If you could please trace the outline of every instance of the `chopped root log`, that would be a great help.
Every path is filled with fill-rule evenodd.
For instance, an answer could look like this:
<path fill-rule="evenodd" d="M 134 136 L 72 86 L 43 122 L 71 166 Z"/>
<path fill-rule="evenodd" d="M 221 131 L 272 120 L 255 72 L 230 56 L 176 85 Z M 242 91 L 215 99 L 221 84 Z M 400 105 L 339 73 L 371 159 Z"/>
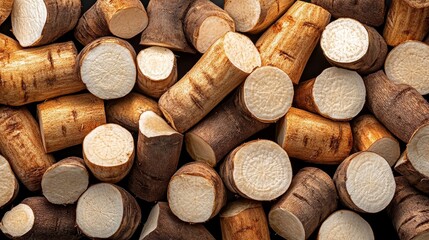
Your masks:
<path fill-rule="evenodd" d="M 407 150 L 405 150 L 397 162 L 394 168 L 396 172 L 400 173 L 411 185 L 420 191 L 424 193 L 429 194 L 429 177 L 426 176 L 417 170 L 412 164 L 409 160 L 407 154 Z"/>
<path fill-rule="evenodd" d="M 133 164 L 135 155 L 134 148 L 134 139 L 129 131 L 117 124 L 106 124 L 99 126 L 90 132 L 85 138 L 83 142 L 83 154 L 86 166 L 91 170 L 95 177 L 101 181 L 113 183 L 119 182 L 121 180 L 128 174 Z"/>
<path fill-rule="evenodd" d="M 318 240 L 342 240 L 346 239 L 353 240 L 375 240 L 374 235 L 371 226 L 361 217 L 357 213 L 347 210 L 339 210 L 330 215 L 323 223 L 320 228 L 318 235 Z"/>
<path fill-rule="evenodd" d="M 291 185 L 289 189 L 281 198 L 277 203 L 272 206 L 268 216 L 269 223 L 272 229 L 278 234 L 285 239 L 302 240 L 308 239 L 309 237 L 323 221 L 327 217 L 337 209 L 337 194 L 334 183 L 329 175 L 318 168 L 307 167 L 300 170 L 294 177 Z"/>
<path fill-rule="evenodd" d="M 182 167 L 174 174 L 169 183 L 168 190 L 168 202 L 172 212 L 182 221 L 192 223 L 200 223 L 205 222 L 217 215 L 221 209 L 226 203 L 226 191 L 222 181 L 217 172 L 208 165 L 200 162 L 193 162 L 187 164 Z"/>
<path fill-rule="evenodd" d="M 15 0 L 3 0 L 0 4 L 0 25 L 8 18 L 12 10 L 13 4 Z"/>
<path fill-rule="evenodd" d="M 246 198 L 261 201 L 270 201 L 282 195 L 288 189 L 292 179 L 292 167 L 287 153 L 276 143 L 268 140 L 255 140 L 243 144 L 235 149 L 227 156 L 220 169 L 220 174 L 226 186 L 229 190 Z"/>
<path fill-rule="evenodd" d="M 13 201 L 17 195 L 19 191 L 19 184 L 10 166 L 8 161 L 2 156 L 0 154 L 0 209 L 7 205 Z"/>

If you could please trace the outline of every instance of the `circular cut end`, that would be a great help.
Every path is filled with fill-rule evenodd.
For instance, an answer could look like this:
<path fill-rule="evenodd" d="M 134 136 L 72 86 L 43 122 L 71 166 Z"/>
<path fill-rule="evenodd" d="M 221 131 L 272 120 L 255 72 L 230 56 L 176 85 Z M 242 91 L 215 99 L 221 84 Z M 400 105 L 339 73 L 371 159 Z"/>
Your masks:
<path fill-rule="evenodd" d="M 398 84 L 407 84 L 415 88 L 420 94 L 424 95 L 429 93 L 429 45 L 418 41 L 409 41 L 404 43 L 403 43 L 392 49 L 386 58 L 385 67 L 385 72 L 388 79 Z"/>
<path fill-rule="evenodd" d="M 259 20 L 261 13 L 261 8 L 259 0 L 226 0 L 224 3 L 224 9 L 231 17 L 235 23 L 236 30 L 240 32 L 249 32 L 255 27 Z"/>
<path fill-rule="evenodd" d="M 42 37 L 42 33 L 47 19 L 47 8 L 44 0 L 15 0 L 13 4 L 13 8 L 11 14 L 11 18 L 13 33 L 19 42 L 22 47 L 28 47 L 36 43 Z"/>
<path fill-rule="evenodd" d="M 318 240 L 342 240 L 346 239 L 351 240 L 374 240 L 374 235 L 371 226 L 361 217 L 357 214 L 351 211 L 345 210 L 340 210 L 330 215 L 323 223 L 320 228 L 318 235 Z"/>
<path fill-rule="evenodd" d="M 353 157 L 347 169 L 346 176 L 346 190 L 352 202 L 360 209 L 368 213 L 376 213 L 384 210 L 393 198 L 396 186 L 392 171 L 386 160 L 377 154 L 372 152 L 360 152 Z"/>
<path fill-rule="evenodd" d="M 0 224 L 0 230 L 5 234 L 12 236 L 13 238 L 17 238 L 22 236 L 29 232 L 33 228 L 34 224 L 35 217 L 32 209 L 28 205 L 24 204 L 19 204 L 13 208 L 9 211 L 5 213 Z"/>
<path fill-rule="evenodd" d="M 139 125 L 139 131 L 145 136 L 149 138 L 153 137 L 171 135 L 179 132 L 177 132 L 166 123 L 163 118 L 151 111 L 145 111 L 147 112 L 143 112 L 140 116 Z"/>
<path fill-rule="evenodd" d="M 367 53 L 369 46 L 369 36 L 367 31 L 361 23 L 351 18 L 340 18 L 327 25 L 322 34 L 321 41 L 321 47 L 326 57 L 334 62 L 343 63 L 352 63 L 362 58 Z"/>
<path fill-rule="evenodd" d="M 108 24 L 110 32 L 114 35 L 121 38 L 128 39 L 132 38 L 141 32 L 147 27 L 148 23 L 148 17 L 146 13 L 143 8 L 134 7 L 132 8 L 127 8 L 119 11 L 114 14 Z"/>
<path fill-rule="evenodd" d="M 198 37 L 195 44 L 196 49 L 201 53 L 205 53 L 209 47 L 226 33 L 230 31 L 234 31 L 234 28 L 223 18 L 215 16 L 207 17 L 200 26 L 198 33 Z"/>
<path fill-rule="evenodd" d="M 243 94 L 244 102 L 247 108 L 254 117 L 263 122 L 274 122 L 276 121 L 286 114 L 291 106 L 294 94 L 294 90 L 292 82 L 288 75 L 284 72 L 276 67 L 267 66 L 258 68 L 249 75 L 244 83 Z"/>
<path fill-rule="evenodd" d="M 352 71 L 335 67 L 330 67 L 332 68 L 325 69 L 315 80 L 312 91 L 315 104 L 319 110 L 320 114 L 328 118 L 336 120 L 349 120 L 356 116 L 362 109 L 365 103 L 366 93 L 366 89 L 362 77 L 354 71 Z"/>
<path fill-rule="evenodd" d="M 208 164 L 213 167 L 217 164 L 217 160 L 214 152 L 211 146 L 203 139 L 197 135 L 190 133 L 186 133 L 185 137 L 186 149 L 189 154 L 194 161 L 199 161 L 204 162 Z"/>
<path fill-rule="evenodd" d="M 227 32 L 224 37 L 224 50 L 227 57 L 233 65 L 242 71 L 249 74 L 257 67 L 261 67 L 261 59 L 258 51 L 252 41 L 247 37 L 241 34 L 233 32 Z"/>
<path fill-rule="evenodd" d="M 399 142 L 393 139 L 389 138 L 381 138 L 375 142 L 369 147 L 367 151 L 373 152 L 376 153 L 382 157 L 387 161 L 390 166 L 392 166 L 396 163 L 399 158 L 401 153 L 400 151 L 400 147 Z"/>
<path fill-rule="evenodd" d="M 109 238 L 117 232 L 123 220 L 124 209 L 122 196 L 120 191 L 113 185 L 105 183 L 101 183 L 92 186 L 79 198 L 76 210 L 76 222 L 79 229 L 87 236 L 93 238 Z"/>
<path fill-rule="evenodd" d="M 106 100 L 120 98 L 128 94 L 133 88 L 136 81 L 136 68 L 133 55 L 128 48 L 117 43 L 111 42 L 101 42 L 88 51 L 83 57 L 80 68 L 80 75 L 89 92 L 98 97 Z M 86 47 L 91 47 L 91 44 Z"/>
<path fill-rule="evenodd" d="M 275 208 L 270 211 L 268 217 L 269 223 L 271 228 L 279 235 L 285 239 L 292 240 L 305 240 L 305 232 L 304 227 L 300 220 L 295 215 L 288 211 L 284 209 L 279 208 Z"/>
<path fill-rule="evenodd" d="M 425 124 L 420 127 L 413 135 L 407 145 L 407 155 L 408 159 L 416 170 L 420 173 L 424 175 L 425 177 L 429 177 L 429 124 Z"/>
<path fill-rule="evenodd" d="M 141 51 L 137 56 L 137 61 L 138 67 L 141 73 L 145 76 L 153 81 L 159 81 L 167 79 L 170 75 L 173 70 L 174 72 L 175 64 L 175 56 L 173 52 L 169 49 L 161 47 L 150 47 Z"/>
<path fill-rule="evenodd" d="M 144 226 L 139 239 L 143 239 L 157 228 L 158 224 L 158 220 L 160 212 L 160 210 L 159 203 L 158 202 L 152 209 Z"/>
<path fill-rule="evenodd" d="M 260 207 L 262 210 L 262 206 L 259 202 L 253 201 L 246 199 L 240 199 L 242 200 L 235 201 L 227 205 L 227 206 L 222 212 L 220 215 L 220 217 L 226 218 L 235 216 L 248 209 Z"/>
<path fill-rule="evenodd" d="M 292 167 L 287 153 L 276 143 L 268 140 L 256 140 L 240 146 L 233 159 L 233 175 L 234 183 L 238 191 L 246 197 L 252 199 L 260 201 L 270 201 L 282 195 L 288 189 L 292 179 Z"/>
<path fill-rule="evenodd" d="M 14 197 L 17 190 L 18 184 L 14 174 L 8 162 L 4 157 L 0 155 L 0 204 L 0 208 L 9 203 Z"/>

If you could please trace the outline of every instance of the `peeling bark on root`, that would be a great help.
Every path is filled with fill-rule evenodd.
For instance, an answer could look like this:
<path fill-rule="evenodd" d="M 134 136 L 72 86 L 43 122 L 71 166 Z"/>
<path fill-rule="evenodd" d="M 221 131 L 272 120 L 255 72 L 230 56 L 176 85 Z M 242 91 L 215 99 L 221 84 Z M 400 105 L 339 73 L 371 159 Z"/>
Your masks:
<path fill-rule="evenodd" d="M 19 191 L 19 184 L 10 166 L 8 161 L 2 156 L 0 154 L 0 209 L 7 205 L 13 201 L 17 195 Z"/>
<path fill-rule="evenodd" d="M 331 214 L 322 224 L 319 231 L 317 239 L 320 240 L 341 240 L 345 239 L 354 240 L 374 240 L 374 234 L 372 229 L 368 222 L 366 221 L 356 213 L 348 210 L 340 210 Z"/>

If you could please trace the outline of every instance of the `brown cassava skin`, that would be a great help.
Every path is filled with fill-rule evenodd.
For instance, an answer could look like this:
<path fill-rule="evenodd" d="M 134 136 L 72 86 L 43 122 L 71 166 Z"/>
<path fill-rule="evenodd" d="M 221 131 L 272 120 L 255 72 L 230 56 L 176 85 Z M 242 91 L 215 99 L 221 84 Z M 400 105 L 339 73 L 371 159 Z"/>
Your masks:
<path fill-rule="evenodd" d="M 393 0 L 387 15 L 386 24 L 383 32 L 383 36 L 389 46 L 396 46 L 408 40 L 415 40 L 422 41 L 427 33 L 429 32 L 429 1 L 400 0 Z"/>
<path fill-rule="evenodd" d="M 317 168 L 309 167 L 305 167 L 298 172 L 294 177 L 288 190 L 280 199 L 277 203 L 273 205 L 270 211 L 269 218 L 271 227 L 273 228 L 271 217 L 272 212 L 279 209 L 286 211 L 296 216 L 303 225 L 305 232 L 305 239 L 307 239 L 326 218 L 337 209 L 338 198 L 334 183 L 329 175 Z M 278 229 L 284 226 L 276 226 Z"/>
<path fill-rule="evenodd" d="M 386 8 L 384 0 L 365 0 L 361 1 L 349 0 L 342 1 L 328 0 L 312 0 L 311 2 L 324 8 L 331 13 L 333 17 L 338 18 L 346 17 L 355 19 L 365 24 L 376 27 L 382 25 L 384 22 Z"/>
<path fill-rule="evenodd" d="M 240 206 L 246 206 L 240 211 L 233 215 L 229 214 L 225 214 L 225 211 L 220 214 L 220 222 L 223 240 L 238 240 L 245 239 L 252 240 L 250 239 L 259 240 L 270 240 L 270 234 L 268 226 L 267 218 L 261 203 L 245 199 L 241 199 L 234 203 Z"/>
<path fill-rule="evenodd" d="M 77 145 L 82 143 L 85 136 L 96 127 L 106 123 L 106 119 L 103 100 L 100 99 L 91 94 L 87 93 L 83 94 L 66 96 L 50 100 L 37 105 L 37 110 L 44 147 L 47 153 L 57 151 L 69 147 Z"/>
<path fill-rule="evenodd" d="M 172 50 L 191 53 L 195 53 L 195 50 L 188 44 L 184 33 L 183 26 L 184 18 L 187 10 L 192 0 L 179 0 L 175 1 L 165 0 L 151 0 L 147 8 L 147 12 L 150 20 L 147 27 L 142 34 L 140 44 L 148 46 L 159 46 L 168 48 Z"/>
<path fill-rule="evenodd" d="M 423 124 L 429 122 L 429 103 L 422 97 L 420 93 L 409 85 L 401 84 L 395 84 L 389 80 L 382 70 L 364 77 L 367 97 L 366 103 L 368 108 L 383 125 L 398 138 L 407 143 L 416 129 Z"/>
<path fill-rule="evenodd" d="M 171 211 L 167 202 L 158 202 L 159 210 L 159 215 L 157 221 L 157 227 L 149 234 L 141 240 L 155 240 L 164 239 L 187 240 L 216 240 L 205 227 L 203 224 L 189 224 L 182 221 L 175 216 Z"/>
<path fill-rule="evenodd" d="M 25 108 L 12 108 L 4 106 L 0 106 L 0 131 L 2 134 L 2 138 L 0 138 L 0 151 L 9 162 L 18 179 L 31 191 L 37 191 L 42 187 L 40 185 L 43 174 L 54 162 L 54 158 L 49 154 L 45 154 L 39 130 L 36 120 L 31 115 L 29 111 Z"/>
<path fill-rule="evenodd" d="M 404 177 L 395 177 L 396 185 L 396 189 L 394 197 L 387 209 L 387 212 L 391 218 L 400 240 L 410 240 L 429 232 L 429 216 L 427 213 L 429 210 L 429 198 L 416 190 L 410 186 Z"/>
<path fill-rule="evenodd" d="M 411 185 L 422 192 L 426 194 L 429 194 L 429 177 L 426 176 L 419 172 L 412 164 L 409 160 L 407 155 L 407 151 L 405 149 L 405 151 L 398 162 L 397 163 L 394 168 L 396 172 L 400 173 L 408 182 Z"/>
<path fill-rule="evenodd" d="M 19 106 L 34 102 L 40 101 L 59 96 L 78 92 L 86 88 L 78 76 L 76 68 L 76 61 L 77 51 L 72 41 L 65 43 L 59 43 L 36 48 L 25 49 L 0 55 L 0 104 L 15 106 Z"/>
<path fill-rule="evenodd" d="M 324 29 L 329 22 L 330 18 L 330 13 L 319 6 L 301 1 L 297 1 L 289 9 L 279 20 L 264 32 L 264 34 L 257 40 L 256 46 L 260 52 L 263 66 L 271 65 L 279 68 L 288 74 L 294 84 L 298 84 L 305 66 L 310 56 L 317 44 Z"/>
<path fill-rule="evenodd" d="M 0 4 L 0 25 L 8 18 L 12 10 L 12 5 L 13 7 L 14 0 L 3 0 Z"/>
<path fill-rule="evenodd" d="M 8 36 L 1 33 L 0 34 L 0 57 L 2 53 L 3 54 L 11 53 L 15 51 L 22 50 L 22 48 L 16 40 Z"/>
<path fill-rule="evenodd" d="M 137 132 L 139 127 L 139 120 L 141 113 L 147 111 L 151 111 L 155 113 L 160 116 L 163 116 L 161 111 L 159 110 L 157 102 L 143 95 L 136 93 L 132 92 L 122 98 L 113 100 L 106 101 L 106 110 L 107 122 L 111 123 L 115 123 L 120 125 L 129 130 Z"/>
<path fill-rule="evenodd" d="M 277 141 L 281 146 L 288 153 L 289 157 L 297 158 L 307 162 L 321 164 L 339 164 L 348 156 L 353 146 L 353 140 L 352 131 L 349 122 L 341 122 L 333 121 L 303 110 L 292 107 L 283 119 L 279 121 L 277 129 Z M 286 126 L 286 130 L 282 133 L 281 129 Z"/>

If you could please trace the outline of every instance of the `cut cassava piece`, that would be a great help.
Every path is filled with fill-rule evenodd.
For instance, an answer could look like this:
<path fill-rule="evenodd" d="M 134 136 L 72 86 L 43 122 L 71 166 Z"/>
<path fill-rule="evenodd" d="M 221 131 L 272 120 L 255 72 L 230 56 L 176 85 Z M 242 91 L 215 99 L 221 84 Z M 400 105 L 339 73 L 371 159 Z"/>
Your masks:
<path fill-rule="evenodd" d="M 171 125 L 178 131 L 182 133 L 186 131 L 196 124 L 205 116 L 224 98 L 234 89 L 257 67 L 261 66 L 261 60 L 258 51 L 249 38 L 238 33 L 228 32 L 214 43 L 199 60 L 186 75 L 161 96 L 159 100 L 159 106 L 164 115 Z"/>
<path fill-rule="evenodd" d="M 229 14 L 209 0 L 195 0 L 190 5 L 184 20 L 184 30 L 188 40 L 190 41 L 198 52 L 203 53 L 218 39 L 222 37 L 225 33 L 230 31 L 235 32 L 235 27 L 234 20 L 229 15 Z"/>
<path fill-rule="evenodd" d="M 141 221 L 141 210 L 137 202 L 132 195 L 122 188 L 112 184 L 104 183 L 99 183 L 88 188 L 79 199 L 76 208 L 76 224 L 79 230 L 88 237 L 92 239 L 109 239 L 113 240 L 130 239 L 138 227 Z"/>
<path fill-rule="evenodd" d="M 261 201 L 270 201 L 282 195 L 288 189 L 292 179 L 292 167 L 288 155 L 277 143 L 267 140 L 255 140 L 243 144 L 232 151 L 226 158 L 220 168 L 220 174 L 226 186 L 229 190 L 246 198 Z"/>
<path fill-rule="evenodd" d="M 388 162 L 390 166 L 394 165 L 398 159 L 400 155 L 400 147 L 399 143 L 393 135 L 372 115 L 367 114 L 359 117 L 353 120 L 352 125 L 354 148 L 355 151 L 368 151 L 376 153 L 384 158 Z"/>
<path fill-rule="evenodd" d="M 376 213 L 385 209 L 392 199 L 395 191 L 395 180 L 391 169 L 386 160 L 377 154 L 372 152 L 358 152 L 348 157 L 340 164 L 335 173 L 334 179 L 341 202 L 346 206 L 354 211 L 366 213 Z"/>
<path fill-rule="evenodd" d="M 34 0 L 30 1 L 26 0 L 14 0 L 11 18 L 13 33 L 19 42 L 21 46 L 26 47 L 35 46 L 39 46 L 54 42 L 57 39 L 74 28 L 79 19 L 81 12 L 81 0 Z"/>
<path fill-rule="evenodd" d="M 2 156 L 0 154 L 0 208 L 10 203 L 14 200 L 18 193 L 19 189 L 19 184 L 10 166 L 8 161 Z"/>
<path fill-rule="evenodd" d="M 213 110 L 209 115 L 188 132 L 185 136 L 187 151 L 194 160 L 206 162 L 213 167 L 232 150 L 248 138 L 268 126 L 286 114 L 291 105 L 293 96 L 293 85 L 289 77 L 281 70 L 277 68 L 268 66 L 258 68 L 250 74 L 242 85 L 233 96 Z"/>
<path fill-rule="evenodd" d="M 132 131 L 138 131 L 140 115 L 146 111 L 150 111 L 154 112 L 160 116 L 162 116 L 162 112 L 158 108 L 157 102 L 143 95 L 137 93 L 131 92 L 131 93 L 122 98 L 113 100 L 107 101 L 106 108 L 106 112 L 107 122 L 111 123 L 115 123 L 120 125 Z"/>
<path fill-rule="evenodd" d="M 119 182 L 121 180 L 128 174 L 133 164 L 135 155 L 134 148 L 134 139 L 129 131 L 117 124 L 105 124 L 97 127 L 85 136 L 83 143 L 83 154 L 86 166 L 88 167 L 95 177 L 101 181 L 113 183 Z"/>
<path fill-rule="evenodd" d="M 87 45 L 80 53 L 78 57 L 79 75 L 81 79 L 86 86 L 89 92 L 98 97 L 106 100 L 120 98 L 130 93 L 134 86 L 135 85 L 137 73 L 135 60 L 136 58 L 136 54 L 133 47 L 126 41 L 118 38 L 110 37 L 104 37 L 96 40 Z"/>
<path fill-rule="evenodd" d="M 362 77 L 354 71 L 334 67 L 326 69 L 319 75 L 317 77 L 299 84 L 296 90 L 294 100 L 296 108 L 304 109 L 331 119 L 345 121 L 349 120 L 356 116 L 362 109 L 365 103 L 366 92 L 364 83 Z"/>
<path fill-rule="evenodd" d="M 267 219 L 262 204 L 258 202 L 245 199 L 241 199 L 227 205 L 220 215 L 220 222 L 223 240 L 236 240 L 247 239 L 270 240 L 270 235 Z"/>
<path fill-rule="evenodd" d="M 1 33 L 0 34 L 0 54 L 9 53 L 19 50 L 22 50 L 22 48 L 16 40 L 8 36 Z"/>
<path fill-rule="evenodd" d="M 8 18 L 12 10 L 13 5 L 14 1 L 15 0 L 3 0 L 0 4 L 0 25 Z"/>
<path fill-rule="evenodd" d="M 330 215 L 322 224 L 319 231 L 317 240 L 341 240 L 345 239 L 354 240 L 374 240 L 374 234 L 370 225 L 361 217 L 357 213 L 347 210 L 339 210 Z"/>
<path fill-rule="evenodd" d="M 323 32 L 320 43 L 324 54 L 326 58 L 332 65 L 356 71 L 362 74 L 366 74 L 374 72 L 382 68 L 387 54 L 387 46 L 382 36 L 373 28 L 365 25 L 351 18 L 340 18 L 327 25 L 326 29 Z"/>
<path fill-rule="evenodd" d="M 168 125 L 163 118 L 151 111 L 147 111 L 141 114 L 139 125 L 139 132 L 137 146 L 137 158 L 130 172 L 128 179 L 128 188 L 135 196 L 148 202 L 163 200 L 166 194 L 169 181 L 172 175 L 176 172 L 182 147 L 183 135 L 177 132 Z"/>
<path fill-rule="evenodd" d="M 89 180 L 89 175 L 84 163 L 83 159 L 76 157 L 68 157 L 56 163 L 46 170 L 43 176 L 41 184 L 43 194 L 50 203 L 63 205 L 75 203 L 84 191 L 88 188 Z"/>
<path fill-rule="evenodd" d="M 14 207 L 4 215 L 0 224 L 0 230 L 7 236 L 12 239 L 20 239 L 24 240 L 29 239 L 64 239 L 75 240 L 80 239 L 75 223 L 76 217 L 76 210 L 75 206 L 62 206 L 51 204 L 43 197 L 30 197 L 25 199 L 19 204 Z"/>
<path fill-rule="evenodd" d="M 416 40 L 421 41 L 429 31 L 429 1 L 425 0 L 392 0 L 387 16 L 386 23 L 384 28 L 383 35 L 388 45 L 392 46 L 396 46 L 408 40 Z"/>
<path fill-rule="evenodd" d="M 201 223 L 206 221 L 218 214 L 221 209 L 226 203 L 226 191 L 222 180 L 215 170 L 205 163 L 197 162 L 193 162 L 185 165 L 178 170 L 172 177 L 169 183 L 167 195 L 168 199 L 168 203 L 173 213 L 181 220 L 185 222 L 196 223 Z"/>
<path fill-rule="evenodd" d="M 404 84 L 395 84 L 387 78 L 382 70 L 364 77 L 364 80 L 367 91 L 367 104 L 368 108 L 382 124 L 394 134 L 398 138 L 407 143 L 414 132 L 423 124 L 429 121 L 429 104 L 421 95 L 421 94 L 412 87 Z"/>
<path fill-rule="evenodd" d="M 287 152 L 290 157 L 297 158 L 304 161 L 320 164 L 339 164 L 348 156 L 353 146 L 353 142 L 352 131 L 349 122 L 338 122 L 327 119 L 315 114 L 299 109 L 292 107 L 285 116 L 278 122 L 276 135 L 277 143 Z"/>
<path fill-rule="evenodd" d="M 429 45 L 418 41 L 408 41 L 398 45 L 390 51 L 386 59 L 384 67 L 387 78 L 397 84 L 407 84 L 415 88 L 420 94 L 424 95 L 429 93 Z"/>
<path fill-rule="evenodd" d="M 9 163 L 17 177 L 30 191 L 36 191 L 40 189 L 40 185 L 42 178 L 44 172 L 53 164 L 54 160 L 53 156 L 44 152 L 43 146 L 37 122 L 26 108 L 12 108 L 4 106 L 0 106 L 0 132 L 2 136 L 0 139 L 0 151 L 9 162 Z"/>
<path fill-rule="evenodd" d="M 309 237 L 323 221 L 328 216 L 337 209 L 337 194 L 334 183 L 329 175 L 318 168 L 307 167 L 300 170 L 294 177 L 290 187 L 277 203 L 273 205 L 269 213 L 268 218 L 270 226 L 275 232 L 285 239 L 302 240 L 308 239 Z"/>
<path fill-rule="evenodd" d="M 256 45 L 261 55 L 262 65 L 267 66 L 274 66 L 283 70 L 291 79 L 294 84 L 298 84 L 305 66 L 319 40 L 323 30 L 330 20 L 330 13 L 319 6 L 302 1 L 296 1 L 289 10 L 258 39 Z"/>
<path fill-rule="evenodd" d="M 262 32 L 278 19 L 279 17 L 283 15 L 286 11 L 294 2 L 294 0 L 276 0 L 272 1 L 268 0 L 226 0 L 224 3 L 224 8 L 227 13 L 233 18 L 236 26 L 236 30 L 240 32 L 247 32 L 252 34 L 256 34 Z"/>
<path fill-rule="evenodd" d="M 394 168 L 396 172 L 400 173 L 409 183 L 411 185 L 415 188 L 424 193 L 429 194 L 429 177 L 426 176 L 416 169 L 413 165 L 409 160 L 407 154 L 407 150 L 405 150 L 397 162 Z"/>
<path fill-rule="evenodd" d="M 86 94 L 72 95 L 49 100 L 37 105 L 37 111 L 43 143 L 46 152 L 52 152 L 76 145 L 82 144 L 84 137 L 91 131 L 98 126 L 106 123 L 106 119 L 103 100 L 96 97 L 91 94 L 87 93 Z"/>
<path fill-rule="evenodd" d="M 150 47 L 143 50 L 137 55 L 137 60 L 138 75 L 137 86 L 138 90 L 146 95 L 151 97 L 158 98 L 172 86 L 177 80 L 177 69 L 176 58 L 173 52 L 166 48 L 154 46 L 155 47 Z"/>
<path fill-rule="evenodd" d="M 175 216 L 171 211 L 167 203 L 165 202 L 158 202 L 152 209 L 144 226 L 140 236 L 139 240 L 155 240 L 164 239 L 187 240 L 193 240 L 191 239 L 200 240 L 216 240 L 205 227 L 201 224 L 189 224 L 182 221 Z"/>
<path fill-rule="evenodd" d="M 143 5 L 140 0 L 97 0 L 95 4 L 87 11 L 82 16 L 79 20 L 74 32 L 74 36 L 81 44 L 86 45 L 95 40 L 101 37 L 107 36 L 112 34 L 121 38 L 130 39 L 143 31 L 148 26 L 148 17 Z"/>
<path fill-rule="evenodd" d="M 18 106 L 34 102 L 46 100 L 46 99 L 77 92 L 85 89 L 85 85 L 79 79 L 76 69 L 76 61 L 77 51 L 73 42 L 67 42 L 43 46 L 44 47 L 25 49 L 3 54 L 0 58 L 0 73 L 1 77 L 0 82 L 0 104 Z"/>

